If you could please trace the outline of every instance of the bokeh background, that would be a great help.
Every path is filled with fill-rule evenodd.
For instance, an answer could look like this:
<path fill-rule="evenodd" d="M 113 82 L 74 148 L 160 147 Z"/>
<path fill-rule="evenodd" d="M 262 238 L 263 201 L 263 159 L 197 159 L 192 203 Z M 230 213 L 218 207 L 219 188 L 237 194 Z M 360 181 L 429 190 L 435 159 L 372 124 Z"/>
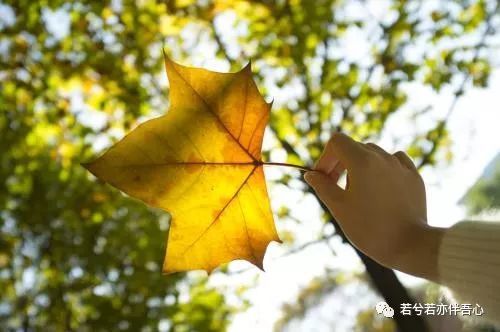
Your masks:
<path fill-rule="evenodd" d="M 161 272 L 169 214 L 153 209 L 98 181 L 79 165 L 97 155 L 139 124 L 168 110 L 168 89 L 161 49 L 179 63 L 223 71 L 238 70 L 251 60 L 255 78 L 267 101 L 275 100 L 264 144 L 265 160 L 312 166 L 332 132 L 341 130 L 360 140 L 377 142 L 390 151 L 404 150 L 415 160 L 427 184 L 430 224 L 448 226 L 464 218 L 499 220 L 500 192 L 500 132 L 500 69 L 500 8 L 497 0 L 294 0 L 228 1 L 216 0 L 0 1 L 0 331 L 270 331 L 460 331 L 462 323 L 454 317 L 400 317 L 387 319 L 377 315 L 373 305 L 384 298 L 395 307 L 401 302 L 446 302 L 443 291 L 436 285 L 382 268 L 353 249 L 345 240 L 334 219 L 323 210 L 297 171 L 269 167 L 266 171 L 270 196 L 282 245 L 270 245 L 262 272 L 245 262 L 237 261 L 218 269 L 209 277 L 200 271 L 164 276 Z M 493 327 L 465 325 L 464 330 L 495 331 Z"/>

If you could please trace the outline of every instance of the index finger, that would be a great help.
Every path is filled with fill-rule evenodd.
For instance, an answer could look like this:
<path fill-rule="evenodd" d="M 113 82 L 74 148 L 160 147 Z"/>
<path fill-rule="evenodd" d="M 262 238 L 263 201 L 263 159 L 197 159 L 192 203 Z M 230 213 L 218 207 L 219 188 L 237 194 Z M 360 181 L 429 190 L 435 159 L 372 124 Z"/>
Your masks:
<path fill-rule="evenodd" d="M 368 153 L 362 145 L 343 133 L 334 133 L 327 143 L 318 162 L 314 168 L 327 174 L 336 168 L 339 163 L 345 167 L 349 171 L 364 160 L 364 156 Z"/>

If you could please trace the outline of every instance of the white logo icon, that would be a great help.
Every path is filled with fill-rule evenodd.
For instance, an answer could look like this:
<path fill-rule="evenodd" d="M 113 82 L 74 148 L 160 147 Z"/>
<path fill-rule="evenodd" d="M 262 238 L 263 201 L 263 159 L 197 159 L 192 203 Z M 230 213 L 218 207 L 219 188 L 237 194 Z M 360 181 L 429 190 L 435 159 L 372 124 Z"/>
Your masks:
<path fill-rule="evenodd" d="M 382 301 L 378 303 L 377 303 L 375 307 L 376 311 L 379 315 L 382 314 L 387 318 L 393 318 L 394 314 L 394 311 L 386 302 Z"/>

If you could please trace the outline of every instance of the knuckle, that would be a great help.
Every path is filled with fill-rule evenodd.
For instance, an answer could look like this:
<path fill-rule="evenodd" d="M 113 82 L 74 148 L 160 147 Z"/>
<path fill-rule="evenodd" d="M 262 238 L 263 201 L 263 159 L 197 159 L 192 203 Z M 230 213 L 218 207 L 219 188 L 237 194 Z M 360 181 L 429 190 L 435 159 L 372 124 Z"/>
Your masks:
<path fill-rule="evenodd" d="M 328 144 L 333 147 L 335 147 L 339 145 L 344 138 L 344 134 L 340 133 L 336 132 L 338 133 L 334 133 L 330 138 Z"/>
<path fill-rule="evenodd" d="M 393 154 L 395 156 L 406 156 L 406 153 L 402 151 L 398 151 Z"/>

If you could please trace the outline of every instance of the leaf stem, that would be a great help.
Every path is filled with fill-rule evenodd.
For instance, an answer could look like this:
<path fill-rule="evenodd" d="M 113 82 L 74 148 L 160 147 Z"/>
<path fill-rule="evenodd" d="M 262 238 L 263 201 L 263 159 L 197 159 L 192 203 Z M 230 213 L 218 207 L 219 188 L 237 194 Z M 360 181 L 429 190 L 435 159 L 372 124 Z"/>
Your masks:
<path fill-rule="evenodd" d="M 298 169 L 302 171 L 313 171 L 313 169 L 311 168 L 306 166 L 302 166 L 294 164 L 285 163 L 275 162 L 262 162 L 262 165 L 277 166 L 285 167 L 289 167 Z"/>

